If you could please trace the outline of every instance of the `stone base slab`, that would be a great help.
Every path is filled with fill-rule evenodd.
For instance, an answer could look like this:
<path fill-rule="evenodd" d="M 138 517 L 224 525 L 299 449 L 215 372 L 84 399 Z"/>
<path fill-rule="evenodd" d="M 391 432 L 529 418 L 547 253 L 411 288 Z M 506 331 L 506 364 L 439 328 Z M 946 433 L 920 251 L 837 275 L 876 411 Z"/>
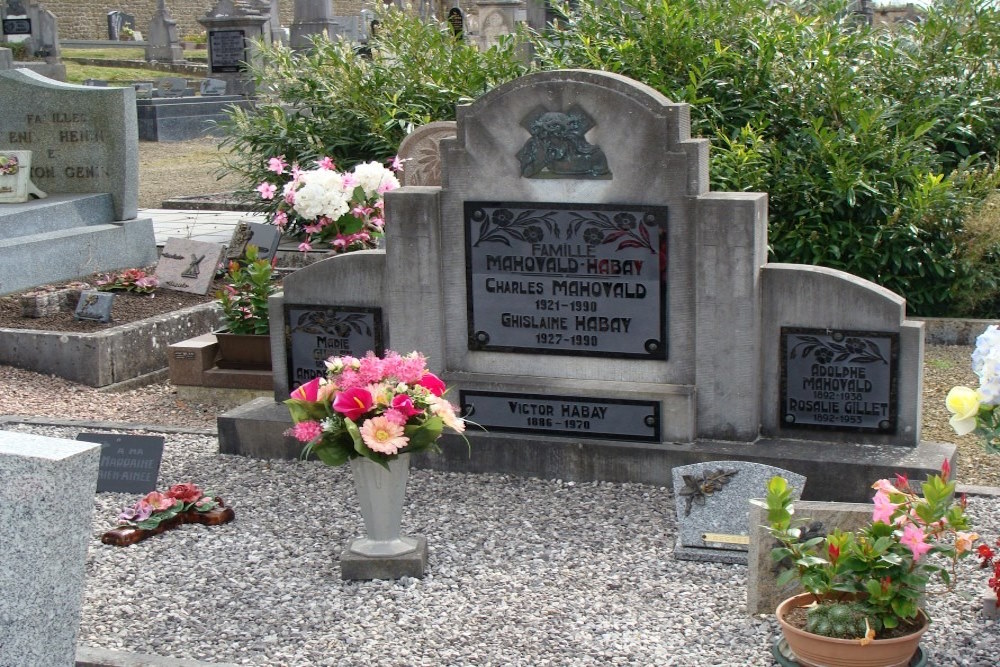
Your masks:
<path fill-rule="evenodd" d="M 661 486 L 672 486 L 671 469 L 675 466 L 718 460 L 743 460 L 781 467 L 808 477 L 802 499 L 847 502 L 871 502 L 873 481 L 900 473 L 918 481 L 938 472 L 946 458 L 958 474 L 955 445 L 944 443 L 923 442 L 917 447 L 861 445 L 780 439 L 760 439 L 752 443 L 701 440 L 691 444 L 653 444 L 551 437 L 535 438 L 517 434 L 476 433 L 471 427 L 467 432 L 469 446 L 459 436 L 447 435 L 441 439 L 442 455 L 418 454 L 412 458 L 413 467 L 446 471 L 478 473 L 492 472 L 573 481 L 637 482 Z M 263 397 L 218 417 L 220 453 L 265 458 L 291 459 L 297 457 L 301 447 L 293 438 L 282 435 L 292 424 L 286 406 Z"/>
<path fill-rule="evenodd" d="M 422 578 L 426 571 L 428 559 L 427 540 L 425 536 L 413 536 L 417 541 L 417 546 L 415 551 L 398 556 L 373 557 L 360 555 L 345 548 L 341 556 L 341 579 L 348 580 L 398 579 L 404 577 Z"/>
<path fill-rule="evenodd" d="M 690 547 L 683 546 L 678 543 L 674 548 L 674 557 L 679 560 L 683 560 L 705 562 L 715 562 L 729 564 L 748 564 L 748 559 L 746 551 Z"/>

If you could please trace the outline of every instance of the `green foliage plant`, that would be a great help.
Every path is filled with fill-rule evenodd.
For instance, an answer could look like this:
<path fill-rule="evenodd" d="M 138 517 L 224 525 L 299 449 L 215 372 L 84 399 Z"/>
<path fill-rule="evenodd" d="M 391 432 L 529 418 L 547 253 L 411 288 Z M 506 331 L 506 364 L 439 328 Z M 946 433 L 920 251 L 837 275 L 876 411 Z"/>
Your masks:
<path fill-rule="evenodd" d="M 248 245 L 246 251 L 244 260 L 231 260 L 226 275 L 226 285 L 216 293 L 216 299 L 222 308 L 227 332 L 232 334 L 255 335 L 269 335 L 268 297 L 278 290 L 272 279 L 274 262 L 259 257 L 259 249 L 253 245 Z"/>
<path fill-rule="evenodd" d="M 782 477 L 774 477 L 768 482 L 766 499 L 770 534 L 780 543 L 771 552 L 771 558 L 785 568 L 776 581 L 779 587 L 795 580 L 816 599 L 807 613 L 807 631 L 830 637 L 870 640 L 885 632 L 918 624 L 919 604 L 930 580 L 937 576 L 950 589 L 957 561 L 971 553 L 978 534 L 968 532 L 969 525 L 965 513 L 965 498 L 955 499 L 955 483 L 949 480 L 950 468 L 946 460 L 941 474 L 932 476 L 916 491 L 905 477 L 898 475 L 894 484 L 884 479 L 876 481 L 872 521 L 853 533 L 836 530 L 827 535 L 803 539 L 802 527 L 808 520 L 795 520 L 791 489 Z"/>
<path fill-rule="evenodd" d="M 996 231 L 966 224 L 1000 183 L 995 161 L 1000 149 L 1000 9 L 987 0 L 955 0 L 923 8 L 920 22 L 870 27 L 859 20 L 846 0 L 777 3 L 755 0 L 581 0 L 573 10 L 562 4 L 559 25 L 534 37 L 538 68 L 587 68 L 620 73 L 653 86 L 671 100 L 691 104 L 692 135 L 712 139 L 711 183 L 714 190 L 767 192 L 769 196 L 769 247 L 771 260 L 828 266 L 864 277 L 906 297 L 910 313 L 928 316 L 975 314 L 996 303 L 1000 282 Z"/>

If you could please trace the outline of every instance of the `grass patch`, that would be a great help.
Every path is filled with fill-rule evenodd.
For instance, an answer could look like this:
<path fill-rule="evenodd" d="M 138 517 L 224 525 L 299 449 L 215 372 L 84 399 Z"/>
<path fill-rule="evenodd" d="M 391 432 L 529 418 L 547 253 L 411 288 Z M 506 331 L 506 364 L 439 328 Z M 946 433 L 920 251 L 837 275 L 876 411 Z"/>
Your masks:
<path fill-rule="evenodd" d="M 88 79 L 99 79 L 108 81 L 110 84 L 122 86 L 129 85 L 135 81 L 145 81 L 158 79 L 171 76 L 180 76 L 184 78 L 193 79 L 204 78 L 195 75 L 185 74 L 180 75 L 171 73 L 148 69 L 96 66 L 92 65 L 84 65 L 65 60 L 67 82 L 79 84 Z"/>
<path fill-rule="evenodd" d="M 925 358 L 925 362 L 928 366 L 937 370 L 946 371 L 953 369 L 956 365 L 954 363 L 946 359 L 929 359 Z"/>
<path fill-rule="evenodd" d="M 92 58 L 114 60 L 145 60 L 145 50 L 142 46 L 133 48 L 63 48 L 60 55 L 64 58 Z"/>

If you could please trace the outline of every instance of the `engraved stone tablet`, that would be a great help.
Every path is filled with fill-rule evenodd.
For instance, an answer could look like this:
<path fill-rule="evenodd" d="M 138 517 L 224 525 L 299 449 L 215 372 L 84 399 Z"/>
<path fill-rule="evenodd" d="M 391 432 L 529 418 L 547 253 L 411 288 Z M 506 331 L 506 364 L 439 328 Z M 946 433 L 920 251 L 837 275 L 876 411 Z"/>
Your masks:
<path fill-rule="evenodd" d="M 160 287 L 177 291 L 194 293 L 203 295 L 207 293 L 212 282 L 223 251 L 223 246 L 219 244 L 182 239 L 170 238 L 166 242 L 155 271 Z"/>
<path fill-rule="evenodd" d="M 280 230 L 274 225 L 244 221 L 240 221 L 235 229 L 230 242 L 226 250 L 226 259 L 229 260 L 242 258 L 245 254 L 248 245 L 255 245 L 258 249 L 258 258 L 270 260 L 275 253 L 280 240 Z"/>
<path fill-rule="evenodd" d="M 79 433 L 77 440 L 102 444 L 97 487 L 97 492 L 147 493 L 156 489 L 158 475 L 165 439 L 161 436 L 126 435 L 106 433 Z"/>
<path fill-rule="evenodd" d="M 782 427 L 895 433 L 897 426 L 897 380 L 898 334 L 893 332 L 872 332 L 820 329 L 781 328 L 781 400 L 779 420 Z"/>
<path fill-rule="evenodd" d="M 187 79 L 179 77 L 165 77 L 157 80 L 156 85 L 157 94 L 161 97 L 166 98 L 182 97 L 186 94 L 187 86 Z"/>
<path fill-rule="evenodd" d="M 441 178 L 440 141 L 445 138 L 456 137 L 456 121 L 436 121 L 419 127 L 405 137 L 401 143 L 397 155 L 403 163 L 403 169 L 399 174 L 402 186 L 441 186 Z"/>
<path fill-rule="evenodd" d="M 10 18 L 2 20 L 2 29 L 4 35 L 31 35 L 31 20 L 27 18 Z"/>
<path fill-rule="evenodd" d="M 653 401 L 639 401 L 584 397 L 542 395 L 464 390 L 460 392 L 460 403 L 463 415 L 490 431 L 501 431 L 537 434 L 541 433 L 577 437 L 654 442 L 660 442 L 660 403 Z"/>
<path fill-rule="evenodd" d="M 220 96 L 226 94 L 227 83 L 224 79 L 205 78 L 200 85 L 200 92 L 202 96 Z"/>
<path fill-rule="evenodd" d="M 469 350 L 653 359 L 667 359 L 666 266 L 666 207 L 624 205 L 475 202 L 465 202 Z"/>
<path fill-rule="evenodd" d="M 287 363 L 290 390 L 326 373 L 325 360 L 332 356 L 345 356 L 364 357 L 370 350 L 380 356 L 384 353 L 382 331 L 382 313 L 380 308 L 371 308 L 285 304 L 286 345 Z"/>
<path fill-rule="evenodd" d="M 795 499 L 799 498 L 807 478 L 792 472 L 771 466 L 745 461 L 711 461 L 673 468 L 672 477 L 678 528 L 678 536 L 674 554 L 678 559 L 737 563 L 746 563 L 750 532 L 749 519 L 749 499 L 765 497 L 767 482 L 776 475 L 786 479 Z"/>
<path fill-rule="evenodd" d="M 149 82 L 137 82 L 132 84 L 136 92 L 136 99 L 148 99 L 152 98 L 153 92 L 153 83 Z"/>
<path fill-rule="evenodd" d="M 81 293 L 74 313 L 74 317 L 79 320 L 90 320 L 103 323 L 107 323 L 111 321 L 111 317 L 114 298 L 114 294 L 107 292 L 103 292 L 92 290 L 86 290 Z"/>
<path fill-rule="evenodd" d="M 208 34 L 211 72 L 233 73 L 241 71 L 245 68 L 244 62 L 247 60 L 244 30 L 210 30 Z"/>

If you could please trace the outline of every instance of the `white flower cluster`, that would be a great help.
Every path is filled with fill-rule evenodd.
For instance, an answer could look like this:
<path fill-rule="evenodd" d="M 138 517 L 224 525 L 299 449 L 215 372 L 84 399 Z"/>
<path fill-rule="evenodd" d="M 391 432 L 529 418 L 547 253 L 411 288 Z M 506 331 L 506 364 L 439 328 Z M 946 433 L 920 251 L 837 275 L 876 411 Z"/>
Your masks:
<path fill-rule="evenodd" d="M 344 192 L 342 175 L 334 170 L 317 169 L 303 172 L 300 178 L 302 185 L 295 193 L 293 208 L 298 214 L 307 219 L 315 219 L 321 216 L 326 216 L 332 220 L 336 220 L 349 211 L 349 193 Z"/>
<path fill-rule="evenodd" d="M 363 188 L 366 198 L 372 198 L 378 195 L 380 186 L 383 192 L 400 187 L 400 183 L 393 173 L 378 162 L 372 161 L 355 165 L 353 173 L 357 180 L 357 184 Z"/>
<path fill-rule="evenodd" d="M 995 405 L 1000 404 L 1000 329 L 995 325 L 991 325 L 977 339 L 976 348 L 972 356 L 972 368 L 980 380 L 979 392 L 982 402 Z"/>

